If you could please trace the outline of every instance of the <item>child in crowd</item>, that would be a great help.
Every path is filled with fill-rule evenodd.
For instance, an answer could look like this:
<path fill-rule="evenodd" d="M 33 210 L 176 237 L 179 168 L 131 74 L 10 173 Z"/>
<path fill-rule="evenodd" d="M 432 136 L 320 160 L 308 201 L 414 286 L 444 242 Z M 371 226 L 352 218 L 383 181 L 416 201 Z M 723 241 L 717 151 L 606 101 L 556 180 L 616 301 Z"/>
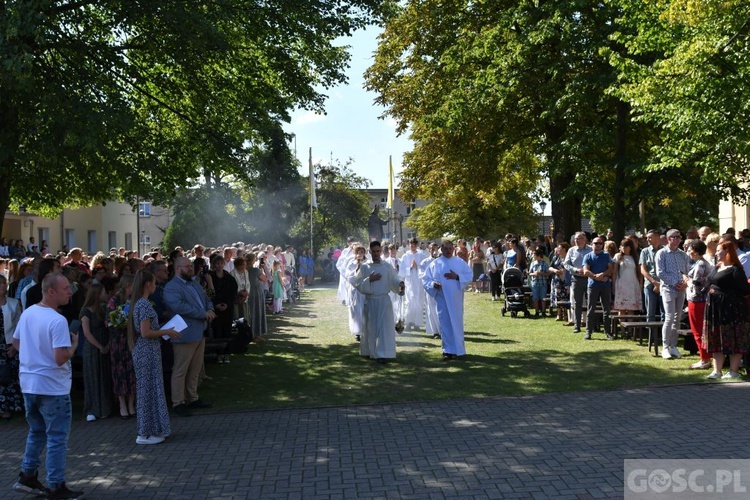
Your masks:
<path fill-rule="evenodd" d="M 277 260 L 273 262 L 273 298 L 274 296 L 273 305 L 273 314 L 279 314 L 283 312 L 282 307 L 284 296 L 284 291 L 283 278 L 281 269 L 282 263 Z"/>
<path fill-rule="evenodd" d="M 549 269 L 549 265 L 544 258 L 545 254 L 543 247 L 534 249 L 534 261 L 529 268 L 529 276 L 531 277 L 532 291 L 532 299 L 536 312 L 536 317 L 539 317 L 541 310 L 541 316 L 546 318 L 546 311 L 544 307 L 544 300 L 546 295 L 548 278 L 550 274 Z"/>

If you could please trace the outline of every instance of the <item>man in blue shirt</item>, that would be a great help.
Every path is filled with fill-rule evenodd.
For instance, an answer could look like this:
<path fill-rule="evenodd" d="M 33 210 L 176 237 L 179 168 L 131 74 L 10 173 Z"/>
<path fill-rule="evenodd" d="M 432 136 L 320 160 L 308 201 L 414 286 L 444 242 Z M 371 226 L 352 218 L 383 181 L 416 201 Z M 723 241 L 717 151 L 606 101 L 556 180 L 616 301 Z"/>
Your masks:
<path fill-rule="evenodd" d="M 587 253 L 583 259 L 584 274 L 588 279 L 588 302 L 585 340 L 590 340 L 594 329 L 596 304 L 600 302 L 602 306 L 604 327 L 607 339 L 613 338 L 610 332 L 611 325 L 609 320 L 611 304 L 611 279 L 614 269 L 614 263 L 608 253 L 603 251 L 604 239 L 598 235 L 593 242 L 593 252 Z"/>
<path fill-rule="evenodd" d="M 209 323 L 216 318 L 212 302 L 208 299 L 204 290 L 194 279 L 194 266 L 187 257 L 178 257 L 174 262 L 175 276 L 165 285 L 163 295 L 164 304 L 167 309 L 181 316 L 187 324 L 179 339 L 172 339 L 174 358 L 171 382 L 171 396 L 175 413 L 180 416 L 189 416 L 192 409 L 210 408 L 211 404 L 200 400 L 197 392 L 199 375 L 202 367 L 205 347 L 204 333 Z"/>

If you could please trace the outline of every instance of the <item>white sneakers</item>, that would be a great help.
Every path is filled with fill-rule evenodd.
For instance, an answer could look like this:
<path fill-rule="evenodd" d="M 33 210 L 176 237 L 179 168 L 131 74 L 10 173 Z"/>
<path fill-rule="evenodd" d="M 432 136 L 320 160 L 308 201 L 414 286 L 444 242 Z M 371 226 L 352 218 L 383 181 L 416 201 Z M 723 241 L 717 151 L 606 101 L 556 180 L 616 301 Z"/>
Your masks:
<path fill-rule="evenodd" d="M 691 365 L 690 364 L 690 369 L 695 369 L 693 370 L 702 369 L 707 369 L 711 367 L 712 365 L 711 361 L 703 362 L 699 361 L 695 363 Z"/>
<path fill-rule="evenodd" d="M 737 372 L 729 371 L 720 378 L 725 379 L 732 379 L 732 380 L 741 378 L 741 375 Z"/>
<path fill-rule="evenodd" d="M 91 414 L 89 414 L 88 416 L 87 414 L 86 421 L 88 422 L 92 422 L 97 420 L 95 415 Z"/>
<path fill-rule="evenodd" d="M 680 358 L 682 354 L 678 351 L 676 347 L 664 346 L 663 345 L 662 354 L 662 358 L 665 359 Z"/>
<path fill-rule="evenodd" d="M 722 372 L 720 371 L 714 370 L 705 378 L 713 380 L 722 378 Z"/>
<path fill-rule="evenodd" d="M 136 444 L 143 445 L 153 445 L 161 443 L 165 441 L 165 438 L 162 436 L 144 436 L 138 435 L 136 440 Z"/>

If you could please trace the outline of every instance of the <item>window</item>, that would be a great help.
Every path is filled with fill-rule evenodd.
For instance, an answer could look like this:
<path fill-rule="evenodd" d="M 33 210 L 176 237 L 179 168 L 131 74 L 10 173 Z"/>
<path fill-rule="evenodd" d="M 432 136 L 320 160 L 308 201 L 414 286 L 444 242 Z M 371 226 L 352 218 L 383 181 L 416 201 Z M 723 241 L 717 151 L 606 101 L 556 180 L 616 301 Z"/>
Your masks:
<path fill-rule="evenodd" d="M 75 236 L 75 229 L 65 229 L 64 232 L 64 237 L 65 243 L 64 243 L 69 249 L 72 248 L 76 247 Z"/>
<path fill-rule="evenodd" d="M 124 247 L 128 250 L 133 250 L 133 236 L 131 232 L 127 232 L 126 234 L 125 232 L 125 243 Z"/>
<path fill-rule="evenodd" d="M 139 217 L 150 217 L 151 215 L 151 203 L 149 202 L 140 202 L 139 205 Z"/>
<path fill-rule="evenodd" d="M 115 248 L 117 247 L 117 235 L 116 231 L 109 231 L 108 234 L 108 249 Z"/>
<path fill-rule="evenodd" d="M 416 208 L 416 204 L 413 200 L 412 202 L 408 203 L 406 209 L 406 215 L 408 215 Z"/>
<path fill-rule="evenodd" d="M 142 234 L 140 244 L 145 247 L 146 247 L 146 250 L 149 250 L 151 245 L 151 240 L 150 235 L 148 235 Z"/>
<path fill-rule="evenodd" d="M 98 251 L 97 238 L 97 234 L 96 230 L 89 230 L 87 234 L 87 241 L 88 247 L 87 251 L 90 255 L 94 255 Z"/>
<path fill-rule="evenodd" d="M 39 248 L 40 253 L 42 248 L 41 249 L 42 242 L 46 242 L 47 247 L 49 247 L 50 233 L 50 229 L 46 227 L 40 227 L 36 230 L 38 231 L 37 238 L 37 244 Z"/>
<path fill-rule="evenodd" d="M 412 231 L 408 231 L 406 234 L 406 236 L 407 240 L 411 240 L 412 238 L 416 238 L 416 232 Z"/>

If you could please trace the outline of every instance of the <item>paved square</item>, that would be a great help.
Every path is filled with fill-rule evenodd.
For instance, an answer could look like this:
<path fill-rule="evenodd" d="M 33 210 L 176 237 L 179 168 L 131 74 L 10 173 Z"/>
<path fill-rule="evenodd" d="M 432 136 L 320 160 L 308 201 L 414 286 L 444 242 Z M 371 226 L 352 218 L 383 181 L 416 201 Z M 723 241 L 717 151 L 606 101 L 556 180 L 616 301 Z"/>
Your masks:
<path fill-rule="evenodd" d="M 90 423 L 75 421 L 71 434 L 67 480 L 72 486 L 86 491 L 86 498 L 224 498 L 301 499 L 404 498 L 425 499 L 544 498 L 567 499 L 620 498 L 623 494 L 623 460 L 627 458 L 747 458 L 750 442 L 744 417 L 750 410 L 750 383 L 717 383 L 656 388 L 351 407 L 260 411 L 226 414 L 206 414 L 172 420 L 174 434 L 163 445 L 136 446 L 135 422 L 111 418 Z M 21 418 L 0 427 L 0 464 L 4 474 L 2 498 L 18 496 L 10 490 L 19 470 L 27 428 Z M 708 428 L 725 429 L 718 442 L 709 438 Z"/>

